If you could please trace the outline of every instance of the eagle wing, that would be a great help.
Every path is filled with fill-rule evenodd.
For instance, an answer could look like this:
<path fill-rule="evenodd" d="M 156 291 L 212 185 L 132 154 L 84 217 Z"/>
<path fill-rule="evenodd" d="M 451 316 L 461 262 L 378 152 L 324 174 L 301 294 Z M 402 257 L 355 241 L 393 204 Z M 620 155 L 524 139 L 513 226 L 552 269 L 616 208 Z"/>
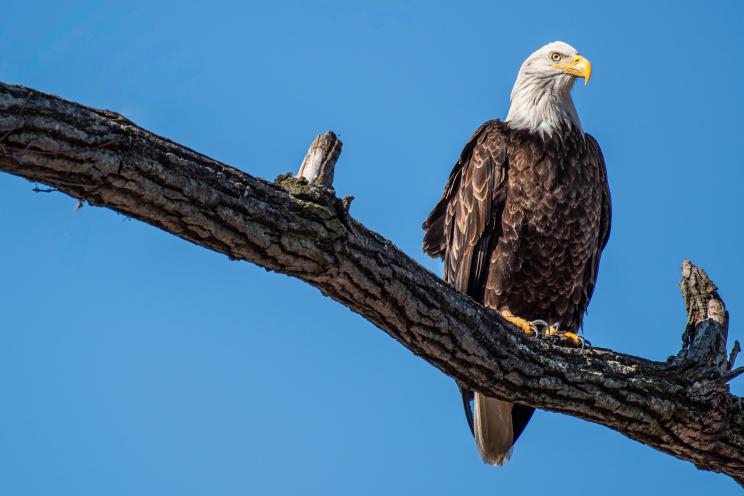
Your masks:
<path fill-rule="evenodd" d="M 494 119 L 482 125 L 468 141 L 451 173 L 443 195 L 424 223 L 424 251 L 431 256 L 444 258 L 444 279 L 479 302 L 483 302 L 490 266 L 491 255 L 501 235 L 501 219 L 505 201 L 505 181 L 507 170 L 507 137 L 504 124 Z M 532 408 L 483 397 L 479 401 L 485 401 L 489 408 L 482 407 L 477 420 L 474 411 L 479 395 L 459 384 L 469 428 L 477 440 L 482 438 L 483 424 L 488 424 L 488 430 L 502 442 L 492 445 L 494 440 L 476 441 L 482 454 L 487 450 L 498 454 L 496 463 L 503 464 L 508 457 L 509 449 L 522 432 L 533 412 Z M 507 446 L 503 444 L 503 436 L 510 436 Z M 503 415 L 505 411 L 509 412 L 508 418 Z M 481 443 L 489 447 L 483 448 Z"/>
<path fill-rule="evenodd" d="M 611 227 L 611 199 L 604 158 L 598 143 L 591 135 L 586 134 L 587 143 L 589 147 L 589 157 L 595 161 L 599 170 L 600 182 L 602 186 L 600 193 L 602 196 L 601 200 L 598 245 L 589 261 L 589 265 L 585 271 L 584 296 L 582 308 L 586 308 L 590 300 L 593 293 L 598 273 L 601 253 L 608 241 Z"/>
<path fill-rule="evenodd" d="M 444 279 L 477 300 L 482 301 L 490 260 L 490 255 L 500 235 L 502 210 L 504 205 L 507 158 L 507 138 L 503 123 L 497 120 L 491 120 L 482 125 L 468 141 L 451 173 L 443 195 L 424 223 L 424 251 L 431 256 L 444 258 Z"/>

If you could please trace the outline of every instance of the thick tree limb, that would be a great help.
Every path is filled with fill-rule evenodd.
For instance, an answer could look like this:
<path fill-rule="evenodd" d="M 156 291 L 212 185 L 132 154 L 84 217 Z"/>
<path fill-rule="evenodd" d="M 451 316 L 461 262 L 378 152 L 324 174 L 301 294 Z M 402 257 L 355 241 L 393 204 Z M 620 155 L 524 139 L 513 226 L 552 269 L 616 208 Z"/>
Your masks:
<path fill-rule="evenodd" d="M 744 420 L 739 399 L 730 394 L 726 381 L 732 373 L 734 356 L 726 357 L 727 314 L 718 294 L 704 272 L 685 261 L 682 286 L 689 316 L 683 351 L 663 364 L 602 349 L 573 349 L 523 335 L 499 316 L 448 286 L 393 245 L 348 216 L 349 201 L 338 200 L 331 190 L 286 175 L 273 183 L 253 177 L 144 130 L 115 113 L 86 107 L 22 87 L 0 84 L 0 169 L 56 189 L 93 205 L 107 207 L 141 220 L 204 247 L 299 278 L 368 319 L 420 357 L 471 388 L 502 399 L 571 415 L 604 425 L 657 449 L 694 463 L 700 468 L 725 473 L 744 484 Z M 322 152 L 318 164 L 328 164 L 328 152 Z"/>

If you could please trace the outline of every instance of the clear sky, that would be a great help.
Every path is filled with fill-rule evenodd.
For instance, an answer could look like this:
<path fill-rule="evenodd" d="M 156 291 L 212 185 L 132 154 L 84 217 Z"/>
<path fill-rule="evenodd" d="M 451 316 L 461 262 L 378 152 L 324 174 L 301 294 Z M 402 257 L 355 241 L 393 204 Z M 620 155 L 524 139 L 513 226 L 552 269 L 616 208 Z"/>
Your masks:
<path fill-rule="evenodd" d="M 521 61 L 539 46 L 559 38 L 572 44 L 594 64 L 592 83 L 573 90 L 583 125 L 601 144 L 607 161 L 614 204 L 613 228 L 586 324 L 586 335 L 595 345 L 661 360 L 678 351 L 685 315 L 677 287 L 681 259 L 689 258 L 706 269 L 719 287 L 732 315 L 732 338 L 743 339 L 744 281 L 741 187 L 744 177 L 742 153 L 744 10 L 740 2 L 642 2 L 613 6 L 592 2 L 284 2 L 4 1 L 0 42 L 0 81 L 20 83 L 89 105 L 118 111 L 144 127 L 265 179 L 297 169 L 314 134 L 333 128 L 345 143 L 334 182 L 339 195 L 355 195 L 351 214 L 439 274 L 442 266 L 422 254 L 420 224 L 437 199 L 466 139 L 485 120 L 506 115 L 510 89 Z M 300 282 L 218 255 L 110 211 L 88 207 L 75 211 L 75 201 L 60 194 L 35 194 L 24 180 L 0 174 L 0 392 L 0 495 L 474 494 L 734 494 L 740 490 L 733 481 L 655 451 L 606 428 L 561 415 L 538 412 L 519 441 L 508 467 L 493 470 L 479 462 L 453 381 L 399 345 L 368 322 Z M 744 395 L 744 380 L 737 379 L 732 390 Z"/>

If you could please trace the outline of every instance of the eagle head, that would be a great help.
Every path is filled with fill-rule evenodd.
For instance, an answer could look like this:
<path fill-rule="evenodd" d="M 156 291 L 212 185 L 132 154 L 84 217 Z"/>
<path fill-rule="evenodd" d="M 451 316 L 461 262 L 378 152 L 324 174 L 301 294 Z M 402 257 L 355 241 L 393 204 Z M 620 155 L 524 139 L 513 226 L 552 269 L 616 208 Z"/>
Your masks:
<path fill-rule="evenodd" d="M 506 121 L 514 129 L 525 129 L 545 135 L 551 135 L 559 129 L 574 128 L 581 130 L 580 122 L 570 93 L 577 78 L 582 77 L 587 84 L 592 74 L 592 67 L 589 61 L 578 53 L 576 49 L 564 42 L 556 41 L 542 47 L 530 55 L 522 64 L 511 94 L 511 105 Z"/>

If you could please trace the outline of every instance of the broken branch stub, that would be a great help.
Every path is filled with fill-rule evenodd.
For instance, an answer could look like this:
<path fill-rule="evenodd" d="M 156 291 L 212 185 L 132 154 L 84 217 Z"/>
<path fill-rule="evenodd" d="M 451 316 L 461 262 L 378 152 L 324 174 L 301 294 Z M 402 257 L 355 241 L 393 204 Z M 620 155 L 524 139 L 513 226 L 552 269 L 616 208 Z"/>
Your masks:
<path fill-rule="evenodd" d="M 683 336 L 683 346 L 680 357 L 688 361 L 694 362 L 698 368 L 704 368 L 713 372 L 717 375 L 722 375 L 730 370 L 734 364 L 729 364 L 726 347 L 728 331 L 728 313 L 715 285 L 709 278 L 705 271 L 697 267 L 688 260 L 684 260 L 682 264 L 682 277 L 680 281 L 680 288 L 685 304 L 687 315 L 687 323 Z M 731 358 L 735 359 L 735 353 Z"/>
<path fill-rule="evenodd" d="M 329 131 L 322 135 L 318 135 L 313 141 L 302 163 L 297 178 L 304 178 L 311 184 L 326 188 L 333 188 L 334 171 L 336 162 L 341 154 L 342 142 L 333 131 Z"/>

